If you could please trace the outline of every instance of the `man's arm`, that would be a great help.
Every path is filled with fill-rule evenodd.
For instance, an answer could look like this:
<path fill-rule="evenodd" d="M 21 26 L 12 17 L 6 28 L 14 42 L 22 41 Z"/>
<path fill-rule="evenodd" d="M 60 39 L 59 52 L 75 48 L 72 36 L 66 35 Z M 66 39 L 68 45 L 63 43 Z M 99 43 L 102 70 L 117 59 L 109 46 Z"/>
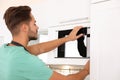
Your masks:
<path fill-rule="evenodd" d="M 75 74 L 71 74 L 67 76 L 62 75 L 56 72 L 53 72 L 53 74 L 49 80 L 84 80 L 89 73 L 90 69 L 89 71 L 90 67 L 90 61 L 88 61 L 85 66 L 84 69 L 79 72 Z"/>
<path fill-rule="evenodd" d="M 42 53 L 47 52 L 54 49 L 62 44 L 66 42 L 75 40 L 84 35 L 82 34 L 76 35 L 79 30 L 79 29 L 83 28 L 80 26 L 76 26 L 78 27 L 75 27 L 67 37 L 61 38 L 54 40 L 46 42 L 40 43 L 33 45 L 27 47 L 28 50 L 31 54 L 38 55 Z"/>

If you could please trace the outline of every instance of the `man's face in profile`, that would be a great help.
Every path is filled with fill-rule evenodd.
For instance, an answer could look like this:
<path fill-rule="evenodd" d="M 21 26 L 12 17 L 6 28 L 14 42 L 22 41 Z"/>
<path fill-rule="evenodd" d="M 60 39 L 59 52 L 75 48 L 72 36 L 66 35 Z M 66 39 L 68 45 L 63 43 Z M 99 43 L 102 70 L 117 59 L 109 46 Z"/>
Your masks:
<path fill-rule="evenodd" d="M 31 13 L 30 17 L 31 15 L 31 21 L 29 23 L 29 30 L 28 34 L 29 40 L 36 40 L 38 37 L 38 26 L 36 25 L 36 21 L 33 15 Z"/>

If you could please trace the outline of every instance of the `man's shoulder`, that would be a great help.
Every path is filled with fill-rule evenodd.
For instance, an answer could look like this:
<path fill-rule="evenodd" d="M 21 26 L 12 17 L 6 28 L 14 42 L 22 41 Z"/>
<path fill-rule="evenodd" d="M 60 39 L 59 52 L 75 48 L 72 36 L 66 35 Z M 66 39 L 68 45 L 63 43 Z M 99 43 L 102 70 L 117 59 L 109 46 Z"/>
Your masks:
<path fill-rule="evenodd" d="M 26 51 L 23 47 L 15 46 L 7 46 L 7 44 L 4 44 L 0 46 L 0 54 L 3 54 L 4 56 L 9 55 L 8 57 L 11 57 L 9 56 L 14 57 L 23 56 L 21 57 L 26 56 L 28 55 L 25 55 L 30 53 Z"/>

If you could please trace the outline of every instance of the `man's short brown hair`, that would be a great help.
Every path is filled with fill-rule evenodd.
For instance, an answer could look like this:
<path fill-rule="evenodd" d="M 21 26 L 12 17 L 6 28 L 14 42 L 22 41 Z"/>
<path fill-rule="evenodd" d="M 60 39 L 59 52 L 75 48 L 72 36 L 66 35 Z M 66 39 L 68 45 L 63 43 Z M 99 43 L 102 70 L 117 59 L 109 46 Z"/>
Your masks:
<path fill-rule="evenodd" d="M 27 23 L 31 20 L 30 12 L 31 14 L 31 8 L 28 6 L 15 6 L 17 7 L 13 6 L 15 7 L 9 7 L 6 11 L 4 15 L 5 22 L 8 28 L 13 35 L 18 33 L 19 31 L 19 27 L 18 26 L 22 23 L 24 22 Z"/>

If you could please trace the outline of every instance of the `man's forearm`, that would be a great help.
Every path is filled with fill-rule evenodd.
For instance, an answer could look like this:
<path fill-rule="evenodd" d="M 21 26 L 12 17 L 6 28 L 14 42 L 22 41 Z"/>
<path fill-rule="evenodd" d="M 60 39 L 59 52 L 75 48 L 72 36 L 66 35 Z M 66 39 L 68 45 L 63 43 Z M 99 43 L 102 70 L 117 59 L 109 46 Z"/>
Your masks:
<path fill-rule="evenodd" d="M 33 45 L 27 47 L 28 50 L 31 54 L 38 55 L 42 53 L 44 53 L 52 50 L 64 43 L 70 40 L 69 39 L 68 37 L 63 37 L 65 38 L 62 38 L 50 41 L 46 42 L 40 43 Z"/>

